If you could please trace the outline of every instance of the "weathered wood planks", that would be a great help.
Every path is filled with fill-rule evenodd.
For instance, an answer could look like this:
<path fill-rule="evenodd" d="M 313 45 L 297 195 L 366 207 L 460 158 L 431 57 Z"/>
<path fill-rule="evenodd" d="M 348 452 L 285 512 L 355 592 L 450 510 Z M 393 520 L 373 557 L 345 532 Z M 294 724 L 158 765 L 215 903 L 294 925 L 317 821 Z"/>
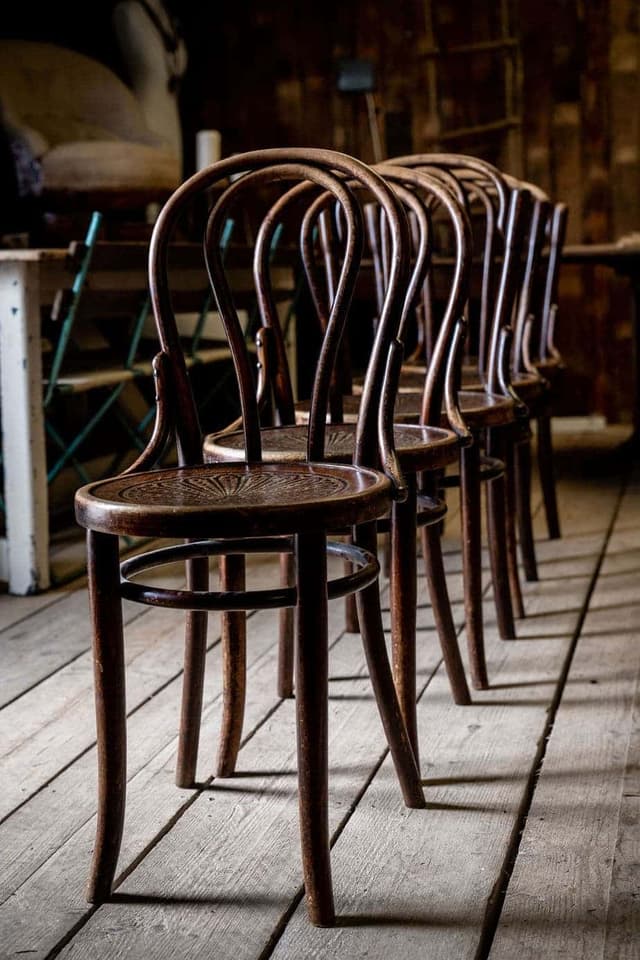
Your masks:
<path fill-rule="evenodd" d="M 638 591 L 640 512 L 640 488 L 632 486 L 624 499 L 603 563 L 552 730 L 491 953 L 491 960 L 506 960 L 517 955 L 522 958 L 637 957 L 640 951 L 639 845 L 638 841 L 639 773 L 638 689 L 640 681 L 640 598 Z"/>
<path fill-rule="evenodd" d="M 293 703 L 277 701 L 275 684 L 276 613 L 256 614 L 250 621 L 248 714 L 238 776 L 228 781 L 211 780 L 220 697 L 217 624 L 211 629 L 198 792 L 173 786 L 180 685 L 181 617 L 169 626 L 162 611 L 142 611 L 127 629 L 131 667 L 129 801 L 121 868 L 126 875 L 113 902 L 94 912 L 82 898 L 94 832 L 95 761 L 87 653 L 65 663 L 0 713 L 0 724 L 11 715 L 26 780 L 35 792 L 0 824 L 0 956 L 158 957 L 275 958 L 305 957 L 474 958 L 554 955 L 544 943 L 528 954 L 519 940 L 497 953 L 510 916 L 510 884 L 492 948 L 489 935 L 508 879 L 503 872 L 525 818 L 529 830 L 542 778 L 528 812 L 533 775 L 576 629 L 583 628 L 544 762 L 551 758 L 569 690 L 583 714 L 597 704 L 585 741 L 603 739 L 587 774 L 576 760 L 576 783 L 595 792 L 600 757 L 611 747 L 618 775 L 616 815 L 600 830 L 585 810 L 582 822 L 598 838 L 607 832 L 612 862 L 585 873 L 600 901 L 595 927 L 606 959 L 636 957 L 637 915 L 632 909 L 636 891 L 639 727 L 636 686 L 614 674 L 600 684 L 589 684 L 591 666 L 602 668 L 598 655 L 637 633 L 638 608 L 621 616 L 633 594 L 640 558 L 636 543 L 640 513 L 640 490 L 631 486 L 622 506 L 585 622 L 581 621 L 618 496 L 619 482 L 604 478 L 587 483 L 574 475 L 560 485 L 564 540 L 538 543 L 541 581 L 525 587 L 528 618 L 518 624 L 519 641 L 501 643 L 495 634 L 492 603 L 485 604 L 491 690 L 475 695 L 472 707 L 452 706 L 427 605 L 422 603 L 419 616 L 420 689 L 426 687 L 419 710 L 428 810 L 405 811 L 386 751 L 356 635 L 344 634 L 342 604 L 330 606 L 331 724 L 330 787 L 336 896 L 341 925 L 334 930 L 314 930 L 308 923 L 300 895 Z M 69 633 L 86 628 L 82 602 L 72 594 L 53 605 Z M 531 883 L 544 907 L 547 893 L 547 866 L 530 863 Z M 48 642 L 44 609 L 4 632 L 33 625 L 42 647 Z M 568 920 L 564 936 L 576 957 L 587 935 Z M 458 554 L 447 553 L 453 597 L 460 601 Z M 446 533 L 457 547 L 458 523 L 453 517 Z M 37 668 L 39 644 L 33 642 L 29 656 Z M 579 659 L 586 642 L 588 671 Z M 519 855 L 511 884 L 518 884 Z M 596 722 L 604 710 L 604 732 Z"/>

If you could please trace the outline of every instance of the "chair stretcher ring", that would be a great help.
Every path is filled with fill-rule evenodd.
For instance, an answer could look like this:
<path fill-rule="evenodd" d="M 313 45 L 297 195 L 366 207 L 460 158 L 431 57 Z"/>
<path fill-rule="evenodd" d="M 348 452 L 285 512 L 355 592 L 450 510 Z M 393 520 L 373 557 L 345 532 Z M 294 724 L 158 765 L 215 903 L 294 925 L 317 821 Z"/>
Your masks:
<path fill-rule="evenodd" d="M 212 540 L 188 542 L 141 553 L 122 562 L 120 567 L 121 577 L 121 593 L 124 599 L 153 606 L 196 611 L 240 611 L 297 606 L 297 589 L 293 587 L 278 587 L 261 590 L 223 591 L 201 591 L 183 590 L 147 585 L 134 581 L 131 577 L 148 569 L 181 560 L 187 560 L 220 555 L 262 553 L 292 553 L 294 549 L 293 537 L 266 537 L 256 539 Z M 335 599 L 361 590 L 374 583 L 380 569 L 377 557 L 371 552 L 353 544 L 329 540 L 326 545 L 327 553 L 349 562 L 356 568 L 350 574 L 327 580 L 328 599 Z"/>

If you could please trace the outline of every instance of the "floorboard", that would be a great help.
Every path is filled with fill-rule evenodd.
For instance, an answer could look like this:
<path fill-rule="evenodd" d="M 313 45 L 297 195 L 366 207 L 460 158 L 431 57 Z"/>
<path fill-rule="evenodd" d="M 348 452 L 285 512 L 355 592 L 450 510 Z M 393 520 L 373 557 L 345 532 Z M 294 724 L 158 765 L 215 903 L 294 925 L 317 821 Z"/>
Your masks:
<path fill-rule="evenodd" d="M 640 677 L 640 598 L 637 594 L 640 522 L 640 488 L 633 483 L 624 497 L 606 552 L 548 742 L 490 958 L 563 958 L 639 956 L 640 906 L 638 886 L 638 707 L 637 700 Z"/>
<path fill-rule="evenodd" d="M 471 707 L 452 705 L 423 580 L 419 586 L 419 724 L 428 809 L 422 812 L 404 809 L 375 708 L 357 635 L 344 634 L 342 605 L 330 604 L 330 814 L 338 926 L 330 931 L 310 927 L 302 898 L 297 816 L 294 702 L 276 699 L 276 614 L 265 610 L 250 620 L 248 706 L 238 775 L 223 782 L 213 777 L 221 691 L 217 625 L 211 627 L 197 790 L 180 790 L 173 785 L 181 678 L 182 616 L 132 607 L 127 610 L 129 744 L 128 805 L 117 895 L 95 911 L 82 896 L 95 830 L 95 749 L 88 619 L 84 591 L 80 584 L 36 598 L 0 598 L 0 762 L 2 773 L 0 840 L 0 958 L 240 958 L 367 957 L 503 960 L 515 957 L 637 958 L 640 922 L 637 886 L 640 745 L 639 652 L 640 484 L 633 479 L 621 500 L 622 478 L 595 466 L 619 438 L 611 431 L 562 439 L 559 454 L 562 541 L 547 542 L 536 488 L 536 528 L 540 581 L 523 586 L 528 617 L 518 623 L 518 641 L 499 641 L 489 592 L 485 608 L 491 690 L 474 694 Z M 453 495 L 444 546 L 455 620 L 463 628 L 457 505 Z M 273 566 L 258 561 L 253 583 L 273 582 Z"/>

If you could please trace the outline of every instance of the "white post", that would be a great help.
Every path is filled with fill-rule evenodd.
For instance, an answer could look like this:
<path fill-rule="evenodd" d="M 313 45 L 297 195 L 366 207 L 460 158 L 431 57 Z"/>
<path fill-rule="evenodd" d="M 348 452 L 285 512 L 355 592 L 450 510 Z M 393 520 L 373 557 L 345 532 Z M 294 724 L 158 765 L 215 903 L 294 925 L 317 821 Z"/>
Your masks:
<path fill-rule="evenodd" d="M 215 130 L 199 130 L 196 134 L 196 171 L 199 171 L 220 160 L 221 156 L 221 135 L 219 131 Z"/>
<path fill-rule="evenodd" d="M 50 584 L 49 569 L 48 498 L 42 398 L 42 371 L 40 317 L 40 263 L 36 260 L 0 262 L 0 394 L 5 508 L 6 518 L 9 591 L 14 594 L 24 595 L 46 589 Z"/>

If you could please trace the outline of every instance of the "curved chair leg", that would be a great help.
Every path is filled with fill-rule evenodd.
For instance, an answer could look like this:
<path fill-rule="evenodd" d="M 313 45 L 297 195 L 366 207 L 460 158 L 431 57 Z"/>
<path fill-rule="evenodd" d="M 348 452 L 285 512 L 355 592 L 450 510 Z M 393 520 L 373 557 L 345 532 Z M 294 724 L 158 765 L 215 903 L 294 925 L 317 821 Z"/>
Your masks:
<path fill-rule="evenodd" d="M 386 648 L 381 612 L 378 580 L 357 594 L 358 611 L 364 648 L 371 682 L 405 803 L 410 808 L 423 808 L 425 804 L 419 771 L 405 724 L 394 684 Z M 355 542 L 372 552 L 376 551 L 376 533 L 375 524 L 368 524 L 356 530 Z"/>
<path fill-rule="evenodd" d="M 505 467 L 504 481 L 506 494 L 505 517 L 505 525 L 508 577 L 513 614 L 518 620 L 525 617 L 518 564 L 518 556 L 516 532 L 516 517 L 518 513 L 518 497 L 516 491 L 516 448 L 514 435 L 508 427 L 502 438 L 502 455 Z M 528 503 L 522 507 L 529 511 L 530 521 L 530 506 Z"/>
<path fill-rule="evenodd" d="M 293 697 L 294 647 L 295 642 L 294 631 L 294 608 L 281 608 L 279 612 L 279 638 L 277 680 L 277 688 L 278 696 L 282 699 L 289 699 Z M 281 585 L 286 586 L 292 586 L 294 582 L 294 559 L 292 553 L 282 553 L 280 557 L 280 567 Z"/>
<path fill-rule="evenodd" d="M 547 411 L 537 418 L 538 465 L 549 538 L 556 539 L 561 538 L 554 472 L 550 413 Z"/>
<path fill-rule="evenodd" d="M 223 709 L 217 765 L 217 777 L 228 777 L 234 773 L 241 740 L 246 694 L 246 613 L 242 611 L 232 611 L 221 614 L 221 631 L 223 687 Z M 220 556 L 220 584 L 223 591 L 243 591 L 245 587 L 245 559 L 243 555 Z"/>
<path fill-rule="evenodd" d="M 126 722 L 124 648 L 119 569 L 118 537 L 87 531 L 88 581 L 93 624 L 93 652 L 99 788 L 96 838 L 86 896 L 89 902 L 100 903 L 110 897 L 120 849 L 124 820 L 126 792 Z"/>
<path fill-rule="evenodd" d="M 308 912 L 313 924 L 330 927 L 335 921 L 331 876 L 328 813 L 328 651 L 326 537 L 320 533 L 298 534 L 296 541 L 296 577 L 298 592 L 296 662 L 296 695 L 298 775 L 302 857 Z"/>
<path fill-rule="evenodd" d="M 421 531 L 422 550 L 431 602 L 446 670 L 455 704 L 468 705 L 471 700 L 463 663 L 460 654 L 447 586 L 444 568 L 439 523 L 425 525 Z M 434 476 L 424 480 L 424 491 L 430 495 L 435 495 L 437 491 Z"/>
<path fill-rule="evenodd" d="M 416 704 L 416 606 L 417 602 L 416 527 L 416 488 L 414 475 L 406 475 L 408 494 L 406 500 L 392 504 L 389 541 L 390 563 L 390 604 L 393 674 L 398 699 L 417 765 L 419 761 Z"/>
<path fill-rule="evenodd" d="M 201 720 L 205 666 L 208 613 L 201 611 L 191 611 L 187 613 L 185 632 L 185 653 L 182 695 L 182 704 L 175 780 L 179 787 L 192 787 L 195 781 Z M 188 590 L 207 590 L 209 585 L 209 566 L 207 558 L 197 558 L 186 563 L 187 584 Z"/>
<path fill-rule="evenodd" d="M 477 689 L 487 689 L 488 679 L 484 647 L 482 589 L 481 506 L 479 454 L 478 442 L 474 441 L 472 445 L 462 449 L 460 455 L 460 484 L 462 551 L 465 619 L 472 684 Z"/>
<path fill-rule="evenodd" d="M 515 473 L 515 478 L 512 482 L 514 487 L 516 500 L 516 510 L 520 543 L 520 549 L 525 576 L 528 582 L 537 581 L 538 577 L 531 509 L 531 445 L 530 432 L 527 428 L 526 437 L 516 438 L 514 447 Z"/>
<path fill-rule="evenodd" d="M 389 533 L 383 537 L 383 543 L 380 560 L 381 570 L 385 578 L 389 579 L 391 574 L 391 539 Z"/>
<path fill-rule="evenodd" d="M 356 633 L 360 633 L 357 611 L 356 599 L 354 594 L 349 594 L 344 598 L 345 608 L 345 628 L 347 632 Z M 345 574 L 349 575 L 352 571 L 352 565 L 345 561 Z M 350 542 L 350 536 L 346 539 Z"/>
<path fill-rule="evenodd" d="M 486 483 L 488 541 L 495 603 L 499 634 L 502 639 L 513 639 L 515 635 L 515 628 L 509 583 L 508 570 L 506 524 L 505 506 L 507 494 L 505 476 L 502 475 Z M 501 458 L 502 446 L 498 434 L 488 429 L 487 450 L 489 456 Z"/>

